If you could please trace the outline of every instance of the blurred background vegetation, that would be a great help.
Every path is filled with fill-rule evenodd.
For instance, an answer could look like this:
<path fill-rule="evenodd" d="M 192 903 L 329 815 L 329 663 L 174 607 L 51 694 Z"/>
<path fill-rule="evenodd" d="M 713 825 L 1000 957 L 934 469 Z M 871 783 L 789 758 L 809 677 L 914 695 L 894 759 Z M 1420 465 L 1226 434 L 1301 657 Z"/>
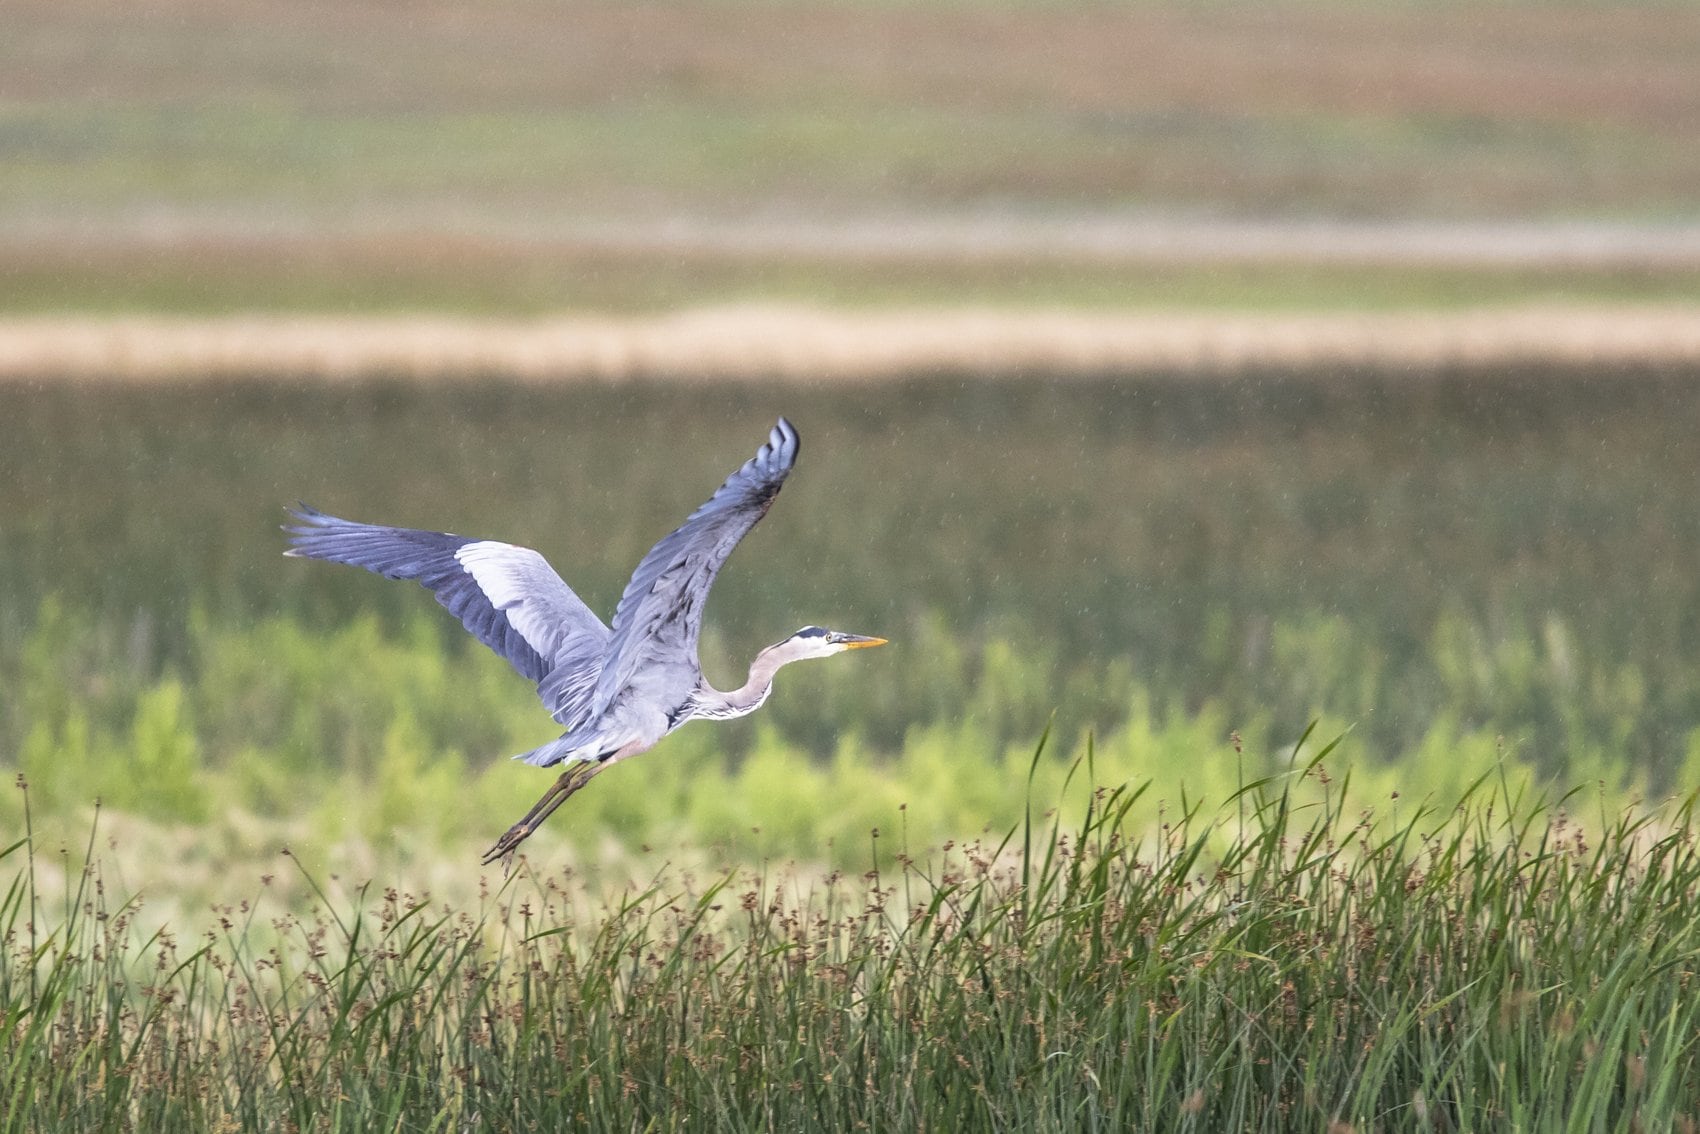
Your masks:
<path fill-rule="evenodd" d="M 712 680 L 734 684 L 752 652 L 809 620 L 883 634 L 894 646 L 844 663 L 790 670 L 757 718 L 685 730 L 648 758 L 643 775 L 605 777 L 550 834 L 579 847 L 669 845 L 682 836 L 795 857 L 864 853 L 863 832 L 905 818 L 920 845 L 1018 820 L 1027 758 L 1055 709 L 1058 774 L 1096 731 L 1100 776 L 1154 777 L 1153 808 L 1187 794 L 1224 798 L 1241 777 L 1277 771 L 1310 717 L 1352 734 L 1344 752 L 1408 798 L 1467 781 L 1506 760 L 1555 785 L 1602 781 L 1615 801 L 1690 783 L 1699 721 L 1700 394 L 1689 375 L 1544 373 L 1251 376 L 1235 382 L 926 380 L 867 389 L 629 387 L 563 390 L 490 384 L 0 390 L 0 481 L 6 513 L 0 739 L 37 787 L 37 805 L 78 825 L 90 798 L 202 827 L 219 818 L 262 845 L 285 837 L 244 817 L 313 818 L 296 848 L 329 847 L 345 832 L 385 845 L 474 842 L 542 785 L 502 759 L 553 735 L 527 684 L 476 644 L 417 587 L 280 556 L 282 501 L 299 497 L 336 512 L 537 545 L 599 610 L 610 610 L 632 564 L 756 445 L 776 408 L 800 422 L 804 455 L 779 504 L 733 558 L 712 600 L 703 660 Z"/>
<path fill-rule="evenodd" d="M 881 384 L 517 384 L 487 373 L 439 384 L 251 379 L 147 386 L 18 380 L 0 386 L 0 764 L 29 773 L 45 821 L 78 831 L 95 796 L 170 833 L 207 869 L 284 841 L 348 870 L 488 841 L 543 784 L 499 759 L 550 735 L 527 685 L 477 648 L 419 589 L 280 557 L 282 506 L 298 499 L 356 518 L 454 530 L 536 546 L 604 613 L 639 556 L 749 454 L 779 412 L 805 437 L 798 476 L 717 585 L 704 652 L 711 679 L 732 681 L 749 653 L 810 620 L 892 637 L 894 647 L 830 667 L 789 671 L 760 719 L 677 735 L 635 775 L 605 777 L 536 845 L 589 855 L 687 836 L 747 852 L 819 857 L 901 816 L 922 844 L 1017 821 L 1031 747 L 1056 711 L 1055 776 L 1094 732 L 1100 777 L 1155 777 L 1153 805 L 1273 769 L 1315 715 L 1389 792 L 1439 790 L 1509 760 L 1560 783 L 1599 779 L 1615 799 L 1692 784 L 1700 718 L 1700 388 L 1686 363 L 1617 371 L 1574 357 L 1561 366 L 1055 375 L 918 374 Z M 1660 302 L 1690 308 L 1700 296 L 1700 25 L 1690 5 L 1650 3 L 820 3 L 165 3 L 19 0 L 0 44 L 0 320 L 35 314 L 523 314 L 674 309 L 769 300 L 890 307 L 1325 310 Z"/>
<path fill-rule="evenodd" d="M 1271 4 L 995 0 L 991 3 L 735 0 L 713 3 L 504 0 L 492 4 L 332 2 L 18 0 L 0 50 L 0 310 L 438 310 L 547 312 L 569 307 L 664 309 L 701 302 L 771 297 L 861 303 L 963 302 L 1276 306 L 1444 304 L 1536 297 L 1692 299 L 1700 273 L 1694 210 L 1700 165 L 1700 19 L 1686 3 L 1297 0 Z M 1368 251 L 1337 243 L 1358 224 L 1381 236 Z"/>

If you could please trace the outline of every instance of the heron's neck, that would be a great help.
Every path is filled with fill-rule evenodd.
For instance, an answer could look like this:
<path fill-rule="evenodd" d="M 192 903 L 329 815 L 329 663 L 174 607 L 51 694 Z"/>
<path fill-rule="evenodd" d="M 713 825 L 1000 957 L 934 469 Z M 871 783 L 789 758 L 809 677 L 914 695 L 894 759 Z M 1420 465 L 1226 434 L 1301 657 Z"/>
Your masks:
<path fill-rule="evenodd" d="M 773 678 L 778 669 L 797 658 L 788 655 L 784 644 L 762 650 L 751 663 L 747 681 L 737 689 L 726 691 L 715 689 L 704 680 L 698 688 L 692 699 L 695 717 L 710 719 L 729 719 L 749 714 L 761 706 L 771 693 Z"/>

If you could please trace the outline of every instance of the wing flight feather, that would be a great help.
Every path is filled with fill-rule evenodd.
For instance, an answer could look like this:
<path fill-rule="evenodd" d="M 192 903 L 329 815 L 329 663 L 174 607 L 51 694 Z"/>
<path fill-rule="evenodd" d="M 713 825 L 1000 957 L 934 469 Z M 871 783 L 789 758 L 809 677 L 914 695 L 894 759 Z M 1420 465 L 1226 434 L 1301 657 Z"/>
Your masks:
<path fill-rule="evenodd" d="M 660 540 L 641 560 L 624 591 L 615 613 L 607 657 L 599 675 L 591 707 L 594 714 L 604 711 L 639 672 L 650 666 L 675 668 L 696 678 L 696 653 L 705 601 L 711 585 L 732 551 L 768 510 L 796 461 L 800 443 L 795 428 L 781 416 L 764 445 L 675 530 Z"/>
<path fill-rule="evenodd" d="M 393 579 L 412 579 L 424 585 L 473 635 L 538 685 L 539 694 L 557 719 L 582 718 L 609 643 L 610 631 L 536 550 L 431 531 L 365 524 L 341 519 L 302 505 L 292 511 L 289 554 L 358 566 Z"/>

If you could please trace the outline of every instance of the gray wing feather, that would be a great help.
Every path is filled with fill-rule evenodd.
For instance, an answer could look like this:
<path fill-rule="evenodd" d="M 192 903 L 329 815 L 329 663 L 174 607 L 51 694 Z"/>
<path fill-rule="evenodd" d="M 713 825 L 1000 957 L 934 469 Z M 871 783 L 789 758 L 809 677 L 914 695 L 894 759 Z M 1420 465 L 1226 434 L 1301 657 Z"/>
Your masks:
<path fill-rule="evenodd" d="M 358 566 L 393 579 L 420 581 L 476 637 L 538 685 L 538 693 L 557 720 L 582 719 L 608 647 L 610 631 L 535 550 L 493 541 L 472 539 L 447 533 L 364 524 L 338 518 L 304 506 L 292 511 L 289 554 Z"/>
<path fill-rule="evenodd" d="M 714 579 L 734 548 L 768 510 L 795 462 L 800 440 L 792 424 L 780 417 L 764 445 L 679 527 L 659 541 L 638 565 L 617 606 L 606 660 L 599 675 L 592 704 L 593 713 L 604 713 L 618 695 L 642 673 L 655 670 L 651 676 L 665 683 L 687 683 L 682 697 L 695 682 L 698 673 L 696 653 L 705 601 Z"/>

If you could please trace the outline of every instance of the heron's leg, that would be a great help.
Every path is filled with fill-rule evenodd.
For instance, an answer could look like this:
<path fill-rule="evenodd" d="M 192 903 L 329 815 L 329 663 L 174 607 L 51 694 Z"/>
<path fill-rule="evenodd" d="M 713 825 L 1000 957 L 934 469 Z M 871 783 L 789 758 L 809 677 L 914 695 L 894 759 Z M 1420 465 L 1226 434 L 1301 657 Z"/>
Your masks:
<path fill-rule="evenodd" d="M 575 764 L 568 768 L 521 819 L 510 828 L 482 857 L 481 863 L 487 866 L 500 859 L 504 865 L 504 874 L 511 866 L 512 858 L 518 846 L 527 838 L 572 794 L 586 785 L 606 764 L 599 762 Z"/>

